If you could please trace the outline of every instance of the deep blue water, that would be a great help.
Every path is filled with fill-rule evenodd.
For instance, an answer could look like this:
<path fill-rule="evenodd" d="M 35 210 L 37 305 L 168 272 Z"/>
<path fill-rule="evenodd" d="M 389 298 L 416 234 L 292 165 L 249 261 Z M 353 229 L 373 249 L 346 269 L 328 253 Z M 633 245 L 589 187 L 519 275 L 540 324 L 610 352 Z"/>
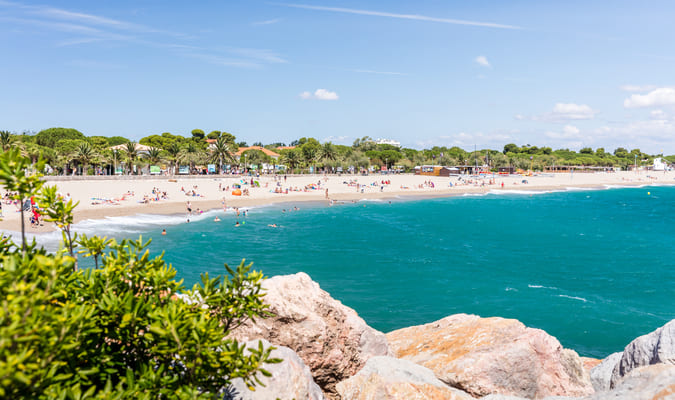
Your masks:
<path fill-rule="evenodd" d="M 603 357 L 621 349 L 635 337 L 650 332 L 675 317 L 675 187 L 642 187 L 604 190 L 474 196 L 408 201 L 363 202 L 333 206 L 301 203 L 252 209 L 241 227 L 234 227 L 235 215 L 218 211 L 222 222 L 212 222 L 213 214 L 200 221 L 165 226 L 169 234 L 161 237 L 159 225 L 143 235 L 153 237 L 152 252 L 165 251 L 165 259 L 173 265 L 189 287 L 198 281 L 201 272 L 224 273 L 223 262 L 236 266 L 244 257 L 268 276 L 305 271 L 331 295 L 357 311 L 370 326 L 385 332 L 408 326 L 426 323 L 457 313 L 473 313 L 484 317 L 495 316 L 518 319 L 530 327 L 541 328 L 558 338 L 563 345 L 587 356 Z M 301 207 L 298 211 L 281 212 L 293 206 Z M 279 228 L 267 227 L 274 222 Z"/>

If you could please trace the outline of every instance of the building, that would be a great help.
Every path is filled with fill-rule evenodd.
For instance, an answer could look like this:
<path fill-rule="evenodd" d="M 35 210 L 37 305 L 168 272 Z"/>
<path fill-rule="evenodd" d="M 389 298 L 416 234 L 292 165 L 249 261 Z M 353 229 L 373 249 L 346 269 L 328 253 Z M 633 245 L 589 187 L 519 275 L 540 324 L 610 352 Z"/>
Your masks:
<path fill-rule="evenodd" d="M 278 160 L 280 156 L 280 154 L 260 146 L 251 146 L 249 147 L 240 147 L 238 151 L 235 154 L 235 158 L 239 159 L 243 153 L 249 150 L 257 150 L 261 151 L 268 156 L 274 159 L 274 160 Z"/>
<path fill-rule="evenodd" d="M 653 166 L 652 170 L 655 171 L 668 171 L 672 170 L 672 168 L 667 161 L 660 157 L 653 159 Z"/>
<path fill-rule="evenodd" d="M 399 148 L 401 147 L 401 143 L 398 141 L 397 141 L 390 139 L 386 139 L 378 138 L 380 139 L 376 139 L 375 142 L 377 144 L 385 144 L 394 146 Z"/>

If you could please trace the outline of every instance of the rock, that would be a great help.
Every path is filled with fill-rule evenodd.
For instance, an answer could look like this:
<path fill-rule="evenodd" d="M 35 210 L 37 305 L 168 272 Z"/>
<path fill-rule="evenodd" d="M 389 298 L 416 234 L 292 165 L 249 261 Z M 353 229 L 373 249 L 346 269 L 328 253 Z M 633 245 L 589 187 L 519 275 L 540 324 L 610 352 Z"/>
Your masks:
<path fill-rule="evenodd" d="M 271 352 L 271 358 L 281 358 L 283 362 L 276 364 L 265 364 L 264 368 L 273 375 L 267 378 L 258 373 L 258 378 L 265 386 L 256 385 L 255 391 L 250 391 L 240 378 L 235 379 L 224 398 L 228 400 L 273 400 L 278 398 L 289 399 L 325 400 L 325 398 L 320 388 L 313 380 L 310 370 L 294 351 L 286 347 L 280 346 Z M 258 340 L 253 340 L 245 343 L 247 348 L 258 348 Z M 265 348 L 272 346 L 267 340 L 261 340 Z"/>
<path fill-rule="evenodd" d="M 610 390 L 610 383 L 614 369 L 624 353 L 618 352 L 612 354 L 604 359 L 602 362 L 591 370 L 590 374 L 592 385 L 596 392 L 606 391 Z"/>
<path fill-rule="evenodd" d="M 611 388 L 615 387 L 627 373 L 636 367 L 662 363 L 675 365 L 675 319 L 646 335 L 641 336 L 632 341 L 624 350 L 621 359 L 614 369 L 611 380 Z"/>
<path fill-rule="evenodd" d="M 541 399 L 547 396 L 585 396 L 593 393 L 590 377 L 578 355 L 574 351 L 563 349 L 558 340 L 539 329 L 527 328 L 517 320 L 498 318 L 481 318 L 474 315 L 458 314 L 424 325 L 397 330 L 386 335 L 391 347 L 397 357 L 406 359 L 431 369 L 440 380 L 478 397 L 490 394 L 499 394 Z"/>
<path fill-rule="evenodd" d="M 675 400 L 675 366 L 668 364 L 656 364 L 651 366 L 638 367 L 630 371 L 611 391 L 597 393 L 593 396 L 588 397 L 584 400 Z"/>
<path fill-rule="evenodd" d="M 584 369 L 590 372 L 593 368 L 600 364 L 603 360 L 594 358 L 584 357 L 580 357 L 584 367 Z"/>
<path fill-rule="evenodd" d="M 357 315 L 355 311 L 332 298 L 304 273 L 298 273 L 293 275 L 273 277 L 264 281 L 262 285 L 266 291 L 265 302 L 270 305 L 270 310 L 276 316 L 244 325 L 233 331 L 233 335 L 242 340 L 261 337 L 266 339 L 274 345 L 285 346 L 295 351 L 302 360 L 309 366 L 315 381 L 329 397 L 333 397 L 336 383 L 352 376 L 363 367 L 368 359 L 373 356 L 386 356 L 391 354 L 385 335 L 371 328 Z"/>
<path fill-rule="evenodd" d="M 354 376 L 337 384 L 336 389 L 343 400 L 364 400 L 368 399 L 399 400 L 471 400 L 474 399 L 468 394 L 448 386 L 436 378 L 431 370 L 411 362 L 390 357 L 377 356 L 369 359 L 364 367 Z"/>
<path fill-rule="evenodd" d="M 503 395 L 497 394 L 493 394 L 481 398 L 481 400 L 530 400 L 522 397 Z M 584 400 L 577 397 L 555 396 L 551 396 L 543 399 L 544 400 Z"/>

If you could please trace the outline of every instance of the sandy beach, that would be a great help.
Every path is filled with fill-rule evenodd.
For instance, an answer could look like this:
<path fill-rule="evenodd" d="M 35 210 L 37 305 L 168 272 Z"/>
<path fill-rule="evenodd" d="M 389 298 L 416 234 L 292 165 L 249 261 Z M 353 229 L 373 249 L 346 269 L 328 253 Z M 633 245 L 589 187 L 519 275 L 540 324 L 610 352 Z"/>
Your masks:
<path fill-rule="evenodd" d="M 675 172 L 643 172 L 636 172 L 555 174 L 526 176 L 515 175 L 505 176 L 496 175 L 478 179 L 467 176 L 436 177 L 407 174 L 393 175 L 307 175 L 282 177 L 263 176 L 259 178 L 244 176 L 147 177 L 98 177 L 87 180 L 47 177 L 47 184 L 57 186 L 60 193 L 80 202 L 75 212 L 75 222 L 91 219 L 138 214 L 187 214 L 188 201 L 193 212 L 204 211 L 226 207 L 249 207 L 266 204 L 323 201 L 328 205 L 331 199 L 335 201 L 358 201 L 363 199 L 410 198 L 436 197 L 495 191 L 539 191 L 601 187 L 608 185 L 627 186 L 654 184 L 675 184 Z M 3 203 L 3 219 L 0 223 L 2 231 L 20 231 L 20 214 L 16 205 Z M 27 231 L 33 233 L 47 232 L 55 229 L 54 224 L 46 222 L 41 227 L 31 227 L 27 219 Z M 235 185 L 240 185 L 243 195 L 234 195 Z"/>

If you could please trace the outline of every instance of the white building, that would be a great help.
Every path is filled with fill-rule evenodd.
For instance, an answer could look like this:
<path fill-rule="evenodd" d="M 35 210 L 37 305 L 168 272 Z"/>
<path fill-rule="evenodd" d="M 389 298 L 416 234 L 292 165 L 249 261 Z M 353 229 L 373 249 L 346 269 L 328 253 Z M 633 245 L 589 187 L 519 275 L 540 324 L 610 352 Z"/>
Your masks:
<path fill-rule="evenodd" d="M 659 157 L 660 158 L 655 158 L 653 162 L 653 171 L 669 171 L 672 169 L 668 163 L 661 158 Z"/>
<path fill-rule="evenodd" d="M 390 145 L 401 148 L 401 143 L 398 141 L 397 141 L 390 139 L 386 139 L 378 138 L 380 139 L 376 139 L 375 142 L 377 144 L 385 144 Z"/>

